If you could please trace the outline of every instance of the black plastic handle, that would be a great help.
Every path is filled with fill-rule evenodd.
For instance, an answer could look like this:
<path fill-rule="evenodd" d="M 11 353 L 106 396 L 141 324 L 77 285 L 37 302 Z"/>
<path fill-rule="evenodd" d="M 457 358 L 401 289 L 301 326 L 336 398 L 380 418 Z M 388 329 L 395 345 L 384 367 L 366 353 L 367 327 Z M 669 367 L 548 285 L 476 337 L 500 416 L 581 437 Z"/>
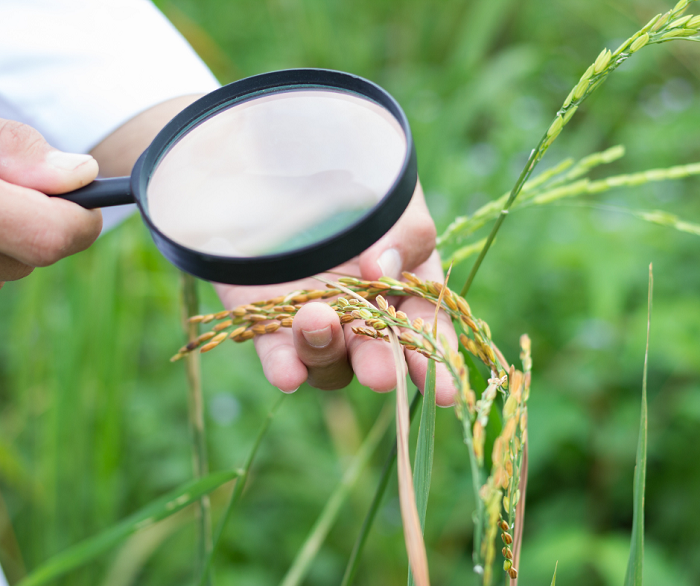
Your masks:
<path fill-rule="evenodd" d="M 88 185 L 84 187 L 74 191 L 62 194 L 57 194 L 52 196 L 68 200 L 88 209 L 116 206 L 129 204 L 135 202 L 130 183 L 131 177 L 117 177 L 119 178 L 97 179 Z"/>

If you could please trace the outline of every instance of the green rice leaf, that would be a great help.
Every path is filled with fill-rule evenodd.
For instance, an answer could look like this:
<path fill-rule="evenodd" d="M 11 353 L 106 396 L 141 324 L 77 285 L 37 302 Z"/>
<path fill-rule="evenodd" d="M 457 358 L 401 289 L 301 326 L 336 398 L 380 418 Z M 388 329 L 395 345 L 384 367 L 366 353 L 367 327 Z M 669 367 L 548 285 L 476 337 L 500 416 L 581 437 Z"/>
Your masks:
<path fill-rule="evenodd" d="M 203 495 L 207 494 L 238 476 L 238 471 L 225 471 L 211 474 L 201 479 L 189 482 L 153 502 L 114 526 L 95 536 L 87 539 L 61 552 L 36 569 L 20 582 L 18 586 L 35 586 L 43 584 L 85 564 L 137 531 L 153 524 L 173 514 L 195 502 Z"/>
<path fill-rule="evenodd" d="M 642 581 L 644 554 L 644 503 L 646 470 L 647 448 L 647 379 L 651 313 L 653 290 L 653 279 L 652 264 L 649 268 L 647 337 L 643 374 L 642 397 L 639 438 L 638 442 L 634 480 L 634 491 L 633 522 L 630 552 L 625 580 L 625 586 L 642 586 Z"/>
<path fill-rule="evenodd" d="M 288 395 L 281 394 L 271 408 L 259 430 L 253 445 L 249 453 L 243 468 L 238 471 L 239 476 L 228 504 L 223 516 L 217 527 L 211 550 L 206 558 L 201 572 L 199 584 L 203 586 L 207 584 L 209 571 L 223 534 L 225 528 L 231 516 L 232 512 L 242 496 L 250 471 L 253 461 L 275 415 L 287 396 Z"/>
<path fill-rule="evenodd" d="M 361 473 L 365 468 L 391 423 L 393 412 L 392 406 L 387 402 L 342 478 L 340 483 L 331 495 L 297 555 L 282 582 L 282 586 L 297 586 L 302 583 L 307 574 L 311 564 L 328 534 L 351 491 L 358 481 Z"/>
<path fill-rule="evenodd" d="M 556 582 L 556 575 L 558 564 L 558 560 L 555 565 L 555 568 L 552 581 L 551 584 L 551 586 L 555 586 Z"/>
<path fill-rule="evenodd" d="M 428 367 L 425 382 L 423 403 L 414 464 L 414 485 L 416 496 L 416 503 L 421 527 L 424 531 L 426 513 L 431 481 L 434 453 L 436 402 L 435 386 L 436 382 L 436 363 L 432 360 L 428 360 Z M 413 586 L 414 582 L 413 575 L 409 567 L 408 578 L 408 586 Z"/>
<path fill-rule="evenodd" d="M 395 442 L 385 461 L 379 482 L 376 489 L 372 502 L 366 515 L 347 564 L 340 586 L 350 586 L 353 582 L 366 541 L 372 526 L 388 484 L 389 478 L 396 460 L 397 452 L 397 446 Z M 417 389 L 411 403 L 409 414 L 409 419 L 412 421 L 417 410 L 418 405 L 422 396 Z"/>

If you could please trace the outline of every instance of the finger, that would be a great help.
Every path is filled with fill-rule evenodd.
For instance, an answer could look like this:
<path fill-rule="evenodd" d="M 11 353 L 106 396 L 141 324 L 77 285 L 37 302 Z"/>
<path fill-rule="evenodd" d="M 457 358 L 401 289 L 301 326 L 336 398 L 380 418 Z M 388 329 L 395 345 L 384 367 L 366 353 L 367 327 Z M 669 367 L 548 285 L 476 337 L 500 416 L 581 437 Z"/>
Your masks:
<path fill-rule="evenodd" d="M 362 277 L 369 280 L 375 280 L 384 275 L 398 279 L 403 270 L 412 270 L 427 260 L 435 247 L 436 230 L 426 205 L 421 185 L 418 183 L 412 198 L 405 212 L 391 230 L 377 242 L 360 255 L 359 261 Z"/>
<path fill-rule="evenodd" d="M 436 373 L 436 403 L 441 406 L 450 406 L 454 404 L 456 399 L 456 388 L 447 367 L 441 364 L 437 364 Z M 401 309 L 413 320 L 419 317 L 431 324 L 435 322 L 435 306 L 422 299 L 409 297 L 402 302 Z M 414 351 L 405 351 L 410 376 L 420 390 L 424 392 L 424 386 L 428 363 L 428 359 Z M 439 255 L 434 251 L 428 261 L 414 270 L 421 279 L 442 282 L 444 278 Z M 444 311 L 440 311 L 437 318 L 438 334 L 438 341 L 441 334 L 445 337 L 450 347 L 455 351 L 458 347 L 458 338 L 450 318 Z"/>
<path fill-rule="evenodd" d="M 314 302 L 306 305 L 299 310 L 294 319 L 292 330 L 297 355 L 308 371 L 308 383 L 313 387 L 325 390 L 334 390 L 343 388 L 349 384 L 353 377 L 353 372 L 348 361 L 343 330 L 338 317 L 334 310 L 325 303 Z"/>
<path fill-rule="evenodd" d="M 373 390 L 382 393 L 392 391 L 396 386 L 396 374 L 393 355 L 390 345 L 383 341 L 352 333 L 352 323 L 346 327 L 346 345 L 350 362 L 360 384 Z"/>
<path fill-rule="evenodd" d="M 0 289 L 5 281 L 11 281 L 23 278 L 30 274 L 33 270 L 33 268 L 10 257 L 1 253 L 0 254 Z"/>
<path fill-rule="evenodd" d="M 32 267 L 51 265 L 60 259 L 85 249 L 96 239 L 100 232 L 102 221 L 101 212 L 97 210 L 87 210 L 68 201 L 49 197 L 40 192 L 10 184 L 0 180 L 0 252 Z"/>
<path fill-rule="evenodd" d="M 97 163 L 92 156 L 84 154 L 66 153 L 56 150 L 49 145 L 38 131 L 26 125 L 17 122 L 0 119 L 0 156 L 2 160 L 0 167 L 0 179 L 13 184 L 37 190 L 47 194 L 60 194 L 80 188 L 94 180 L 99 171 Z"/>
<path fill-rule="evenodd" d="M 255 337 L 255 345 L 265 376 L 270 383 L 285 393 L 295 392 L 307 379 L 307 372 L 306 368 L 297 355 L 291 331 L 287 330 Z"/>

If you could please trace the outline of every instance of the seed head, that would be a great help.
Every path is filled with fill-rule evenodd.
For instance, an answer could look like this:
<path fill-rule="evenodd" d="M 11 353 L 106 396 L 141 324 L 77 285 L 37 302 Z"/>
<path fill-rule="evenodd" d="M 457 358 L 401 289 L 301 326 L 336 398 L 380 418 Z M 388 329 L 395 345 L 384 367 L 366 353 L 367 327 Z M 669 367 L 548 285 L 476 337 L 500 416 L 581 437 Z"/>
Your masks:
<path fill-rule="evenodd" d="M 214 314 L 209 314 L 202 317 L 201 323 L 208 323 L 214 320 Z"/>
<path fill-rule="evenodd" d="M 516 569 L 512 567 L 508 570 L 508 573 L 511 579 L 513 580 L 517 579 L 518 573 Z"/>
<path fill-rule="evenodd" d="M 630 47 L 630 53 L 634 53 L 646 45 L 649 41 L 649 35 L 650 34 L 646 33 L 641 36 L 634 41 Z"/>
<path fill-rule="evenodd" d="M 690 37 L 696 35 L 698 31 L 694 29 L 674 29 L 664 34 L 660 38 L 660 40 L 665 40 L 669 39 L 676 38 Z"/>
<path fill-rule="evenodd" d="M 561 130 L 563 126 L 563 120 L 561 116 L 557 116 L 555 120 L 550 127 L 547 132 L 548 137 L 556 136 Z"/>
<path fill-rule="evenodd" d="M 501 536 L 502 536 L 502 539 L 506 545 L 511 545 L 513 541 L 512 537 L 509 533 L 505 532 L 503 532 Z"/>
<path fill-rule="evenodd" d="M 240 335 L 241 334 L 246 330 L 246 326 L 241 326 L 233 330 L 229 335 L 229 337 L 233 339 Z"/>
<path fill-rule="evenodd" d="M 217 332 L 227 328 L 233 325 L 233 321 L 230 319 L 222 322 L 214 326 L 213 331 Z"/>
<path fill-rule="evenodd" d="M 215 332 L 210 331 L 202 334 L 196 339 L 196 343 L 199 344 L 206 341 L 211 339 L 212 338 L 216 335 Z"/>
<path fill-rule="evenodd" d="M 506 546 L 506 547 L 503 548 L 502 551 L 503 556 L 507 559 L 512 559 L 513 554 L 510 548 Z"/>
<path fill-rule="evenodd" d="M 597 58 L 594 64 L 594 74 L 598 74 L 604 70 L 607 66 L 611 60 L 612 54 L 608 49 L 604 49 Z"/>
<path fill-rule="evenodd" d="M 412 284 L 417 285 L 422 285 L 423 283 L 416 275 L 407 271 L 402 272 L 402 274 L 405 280 Z"/>
<path fill-rule="evenodd" d="M 675 20 L 669 24 L 668 28 L 672 28 L 681 27 L 685 26 L 693 17 L 693 15 L 689 15 L 682 17 Z"/>
<path fill-rule="evenodd" d="M 576 112 L 578 108 L 578 105 L 575 105 L 570 108 L 569 108 L 565 114 L 564 113 L 563 120 L 564 124 L 567 124 L 568 122 L 573 116 Z"/>
<path fill-rule="evenodd" d="M 508 572 L 512 567 L 512 562 L 510 559 L 506 559 L 505 561 L 504 559 L 503 567 L 504 571 Z"/>
<path fill-rule="evenodd" d="M 700 16 L 694 16 L 687 24 L 687 28 L 697 29 L 700 25 Z"/>
<path fill-rule="evenodd" d="M 388 311 L 388 304 L 387 302 L 382 295 L 378 295 L 376 299 L 377 304 L 380 309 L 384 311 Z"/>
<path fill-rule="evenodd" d="M 678 12 L 686 9 L 689 4 L 691 0 L 679 0 L 679 1 L 676 5 L 673 10 L 673 14 Z"/>

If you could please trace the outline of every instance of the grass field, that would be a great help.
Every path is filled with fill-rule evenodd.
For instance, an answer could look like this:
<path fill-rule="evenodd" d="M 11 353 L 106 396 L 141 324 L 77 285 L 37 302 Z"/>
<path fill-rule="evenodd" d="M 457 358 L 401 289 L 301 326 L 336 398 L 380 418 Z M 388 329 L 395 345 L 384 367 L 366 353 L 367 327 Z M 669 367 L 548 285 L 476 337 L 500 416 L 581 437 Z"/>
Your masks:
<path fill-rule="evenodd" d="M 700 241 L 697 236 L 646 223 L 627 214 L 578 204 L 664 210 L 699 223 L 698 178 L 621 189 L 556 206 L 518 210 L 509 216 L 468 297 L 473 310 L 490 324 L 493 336 L 507 356 L 516 356 L 519 335 L 526 331 L 533 341 L 529 488 L 520 585 L 549 584 L 556 560 L 558 585 L 621 586 L 626 568 L 632 515 L 632 486 L 646 326 L 647 264 L 654 262 L 655 290 L 649 373 L 649 453 L 646 506 L 646 584 L 684 586 L 699 583 L 700 477 L 694 456 L 700 441 Z M 182 343 L 178 272 L 158 254 L 140 220 L 135 217 L 102 238 L 89 250 L 0 290 L 0 560 L 11 582 L 64 548 L 107 527 L 192 477 L 186 383 L 182 364 L 167 361 Z M 570 89 L 604 46 L 612 49 L 669 4 L 659 1 L 585 0 L 522 2 L 511 0 L 374 1 L 304 0 L 161 0 L 157 2 L 223 82 L 285 67 L 326 67 L 361 74 L 388 89 L 404 107 L 414 132 L 422 184 L 440 233 L 456 215 L 468 213 L 508 190 Z M 278 585 L 323 506 L 389 396 L 377 395 L 355 383 L 345 390 L 327 394 L 305 386 L 285 400 L 262 446 L 246 493 L 229 526 L 215 565 L 215 584 Z M 628 155 L 592 176 L 700 162 L 700 48 L 691 43 L 674 43 L 650 48 L 620 68 L 580 110 L 542 162 L 542 168 L 623 143 Z M 221 470 L 240 467 L 278 391 L 265 382 L 251 344 L 230 345 L 202 357 L 210 469 Z M 435 461 L 425 532 L 433 585 L 471 585 L 472 495 L 467 456 L 453 411 L 440 409 L 437 415 Z M 76 585 L 186 585 L 194 580 L 194 524 L 187 509 L 151 530 L 136 534 L 120 548 L 55 583 Z M 313 586 L 338 584 L 391 442 L 386 437 L 352 493 L 304 583 Z M 368 543 L 356 584 L 400 585 L 406 582 L 406 563 L 396 485 L 393 479 Z M 204 311 L 221 307 L 209 285 L 200 284 Z M 214 519 L 221 515 L 230 485 L 212 494 Z M 469 260 L 453 270 L 452 283 L 463 283 L 471 266 Z"/>

